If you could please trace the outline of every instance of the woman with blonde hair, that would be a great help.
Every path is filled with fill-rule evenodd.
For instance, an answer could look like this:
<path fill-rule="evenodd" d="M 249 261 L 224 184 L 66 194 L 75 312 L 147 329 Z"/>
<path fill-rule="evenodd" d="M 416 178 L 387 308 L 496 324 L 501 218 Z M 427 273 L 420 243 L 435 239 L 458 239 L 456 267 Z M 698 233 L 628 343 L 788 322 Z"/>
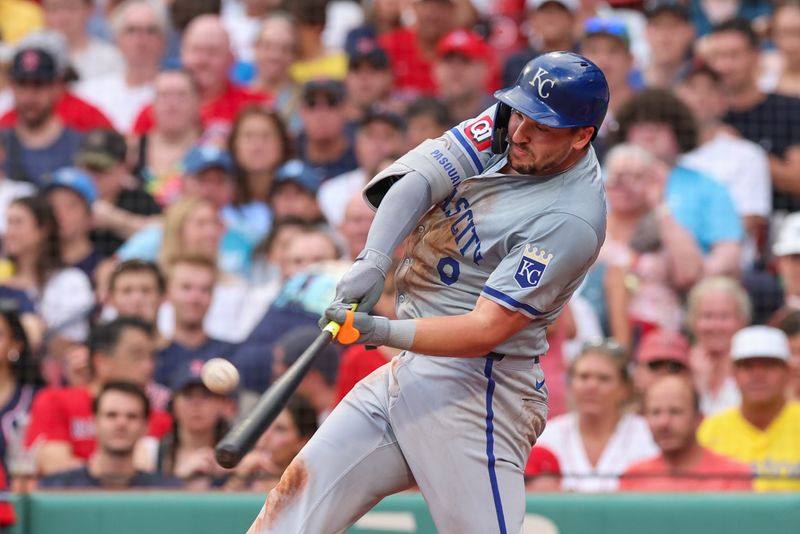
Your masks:
<path fill-rule="evenodd" d="M 694 341 L 690 354 L 690 365 L 701 400 L 701 411 L 707 416 L 738 405 L 740 401 L 740 393 L 731 373 L 732 369 L 730 354 L 731 341 L 735 333 L 749 324 L 751 317 L 751 305 L 749 297 L 738 281 L 727 277 L 710 277 L 702 280 L 690 290 L 687 302 L 687 324 Z"/>
<path fill-rule="evenodd" d="M 558 459 L 562 476 L 561 489 L 567 491 L 590 492 L 612 492 L 618 488 L 619 475 L 635 462 L 656 455 L 658 451 L 645 420 L 640 416 L 627 410 L 632 388 L 628 367 L 629 359 L 625 349 L 612 339 L 586 345 L 569 367 L 569 391 L 574 408 L 571 412 L 555 417 L 548 422 L 544 431 L 536 443 L 554 451 Z"/>

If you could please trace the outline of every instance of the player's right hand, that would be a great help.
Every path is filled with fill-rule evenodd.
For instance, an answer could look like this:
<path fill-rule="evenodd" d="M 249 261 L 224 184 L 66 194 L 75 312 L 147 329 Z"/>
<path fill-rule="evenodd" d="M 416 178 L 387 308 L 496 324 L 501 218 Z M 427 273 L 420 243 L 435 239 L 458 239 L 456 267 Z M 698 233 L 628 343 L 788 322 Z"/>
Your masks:
<path fill-rule="evenodd" d="M 370 249 L 364 249 L 358 256 L 352 266 L 343 276 L 337 285 L 334 304 L 339 303 L 349 304 L 358 302 L 359 310 L 365 313 L 369 312 L 381 296 L 387 272 L 391 265 L 391 258 L 378 250 Z"/>

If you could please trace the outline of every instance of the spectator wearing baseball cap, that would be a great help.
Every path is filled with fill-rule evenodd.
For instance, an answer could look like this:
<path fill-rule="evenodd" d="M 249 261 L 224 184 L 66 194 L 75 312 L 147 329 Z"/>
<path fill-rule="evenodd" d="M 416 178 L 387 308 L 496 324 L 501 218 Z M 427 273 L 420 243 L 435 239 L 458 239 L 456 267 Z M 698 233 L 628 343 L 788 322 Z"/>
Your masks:
<path fill-rule="evenodd" d="M 227 479 L 225 472 L 214 460 L 214 448 L 230 428 L 228 419 L 236 407 L 232 395 L 227 396 L 213 393 L 204 385 L 201 376 L 204 359 L 192 359 L 184 362 L 175 370 L 171 380 L 173 394 L 170 403 L 170 410 L 174 421 L 173 430 L 156 442 L 149 440 L 153 446 L 147 448 L 149 453 L 143 460 L 143 468 L 164 476 L 183 479 L 185 489 L 202 490 L 221 486 Z"/>
<path fill-rule="evenodd" d="M 646 334 L 640 342 L 635 353 L 636 364 L 633 376 L 633 384 L 636 395 L 640 400 L 647 389 L 661 376 L 678 375 L 688 378 L 690 377 L 690 359 L 689 355 L 690 347 L 688 340 L 680 333 L 667 330 L 654 330 Z"/>
<path fill-rule="evenodd" d="M 355 139 L 355 152 L 359 167 L 355 170 L 344 173 L 322 183 L 317 196 L 321 208 L 327 221 L 334 227 L 338 227 L 343 221 L 348 199 L 362 189 L 371 177 L 378 173 L 381 162 L 388 158 L 396 159 L 395 155 L 401 153 L 405 147 L 404 141 L 405 123 L 402 117 L 386 109 L 375 107 L 368 110 L 360 122 Z"/>
<path fill-rule="evenodd" d="M 437 95 L 447 107 L 453 119 L 458 122 L 477 116 L 495 102 L 489 92 L 494 86 L 495 67 L 492 57 L 492 50 L 482 37 L 472 32 L 464 30 L 456 30 L 443 37 L 436 47 L 436 59 L 434 63 L 433 75 L 437 85 Z"/>
<path fill-rule="evenodd" d="M 555 492 L 560 490 L 560 484 L 561 470 L 557 456 L 549 449 L 540 445 L 536 445 L 532 449 L 527 463 L 524 470 L 525 488 L 526 492 Z"/>
<path fill-rule="evenodd" d="M 751 326 L 738 331 L 732 340 L 731 357 L 734 363 L 733 373 L 742 395 L 741 405 L 707 418 L 700 427 L 698 437 L 701 444 L 718 453 L 751 465 L 757 477 L 753 487 L 757 491 L 800 491 L 800 480 L 797 476 L 800 466 L 800 404 L 786 399 L 786 390 L 789 379 L 788 362 L 790 358 L 790 350 L 787 336 L 778 329 L 765 326 Z"/>
<path fill-rule="evenodd" d="M 273 181 L 269 202 L 275 221 L 295 217 L 308 222 L 319 222 L 324 220 L 317 198 L 323 177 L 322 171 L 299 159 L 292 159 L 287 162 L 277 169 Z"/>
<path fill-rule="evenodd" d="M 528 46 L 507 59 L 503 69 L 502 82 L 503 88 L 513 85 L 522 69 L 528 61 L 541 54 L 556 51 L 574 51 L 576 47 L 575 35 L 576 31 L 576 15 L 580 7 L 580 0 L 527 0 L 525 3 L 529 28 L 528 37 Z"/>
<path fill-rule="evenodd" d="M 348 71 L 345 79 L 348 116 L 353 121 L 358 121 L 364 117 L 368 109 L 376 105 L 383 106 L 389 106 L 393 79 L 388 56 L 373 35 L 367 32 L 355 33 L 351 31 L 346 44 L 346 51 L 348 55 Z"/>
<path fill-rule="evenodd" d="M 637 92 L 630 81 L 630 74 L 634 65 L 634 59 L 630 47 L 630 36 L 625 21 L 620 18 L 610 18 L 594 17 L 586 20 L 583 25 L 583 36 L 579 44 L 579 52 L 594 63 L 603 71 L 609 86 L 609 94 L 613 95 L 609 101 L 608 112 L 605 121 L 598 134 L 601 139 L 605 137 L 610 124 L 614 124 L 616 112 Z"/>
<path fill-rule="evenodd" d="M 321 170 L 325 180 L 352 170 L 358 167 L 354 152 L 352 127 L 348 126 L 347 109 L 345 104 L 346 94 L 345 84 L 341 81 L 330 79 L 317 79 L 307 82 L 303 87 L 300 112 L 303 123 L 303 130 L 297 139 L 296 146 L 298 158 Z"/>
<path fill-rule="evenodd" d="M 16 124 L 3 133 L 2 137 L 5 148 L 5 174 L 13 180 L 30 182 L 39 186 L 44 185 L 43 176 L 62 167 L 69 166 L 81 140 L 81 134 L 66 125 L 56 112 L 56 107 L 63 93 L 63 86 L 55 57 L 43 48 L 23 47 L 14 56 L 9 74 L 14 101 Z"/>
<path fill-rule="evenodd" d="M 632 465 L 622 474 L 620 481 L 620 491 L 698 492 L 703 491 L 750 491 L 752 487 L 752 475 L 749 467 L 701 446 L 698 442 L 696 434 L 703 417 L 699 409 L 699 397 L 690 380 L 686 376 L 666 375 L 656 379 L 645 391 L 643 413 L 656 444 L 660 450 L 659 454 Z"/>
<path fill-rule="evenodd" d="M 100 110 L 75 94 L 64 84 L 77 80 L 77 75 L 70 65 L 66 40 L 60 33 L 50 30 L 33 32 L 26 36 L 19 44 L 16 50 L 18 52 L 29 49 L 43 50 L 54 62 L 54 74 L 49 75 L 47 85 L 51 84 L 60 88 L 59 96 L 55 106 L 55 113 L 61 118 L 65 125 L 81 132 L 96 128 L 112 128 L 111 122 Z M 14 108 L 3 114 L 0 118 L 0 128 L 13 127 L 18 123 L 18 113 Z"/>
<path fill-rule="evenodd" d="M 47 197 L 56 218 L 62 258 L 65 265 L 81 269 L 91 281 L 95 270 L 104 257 L 95 247 L 90 238 L 90 232 L 92 228 L 92 207 L 97 198 L 97 189 L 91 176 L 79 169 L 72 167 L 66 167 L 51 173 L 49 182 L 45 189 Z"/>
<path fill-rule="evenodd" d="M 656 87 L 668 89 L 674 86 L 690 68 L 691 49 L 695 38 L 695 33 L 686 4 L 683 0 L 647 0 L 644 5 L 647 22 L 646 27 L 646 36 L 650 51 L 650 59 L 643 73 L 646 85 L 650 87 Z"/>
<path fill-rule="evenodd" d="M 127 145 L 125 139 L 119 134 L 111 130 L 97 129 L 87 133 L 75 157 L 75 165 L 92 177 L 97 188 L 97 199 L 93 205 L 94 228 L 91 234 L 91 239 L 103 256 L 110 256 L 129 237 L 142 228 L 159 221 L 160 208 L 153 198 L 141 188 L 138 181 L 131 174 L 126 163 L 127 153 Z"/>

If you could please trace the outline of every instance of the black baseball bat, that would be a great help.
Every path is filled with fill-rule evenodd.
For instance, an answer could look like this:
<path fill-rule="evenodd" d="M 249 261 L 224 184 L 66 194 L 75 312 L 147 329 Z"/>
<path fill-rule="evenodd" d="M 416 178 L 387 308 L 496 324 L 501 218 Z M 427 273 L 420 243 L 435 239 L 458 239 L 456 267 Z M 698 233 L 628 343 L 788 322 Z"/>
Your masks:
<path fill-rule="evenodd" d="M 268 428 L 281 412 L 286 405 L 288 401 L 310 369 L 314 361 L 321 352 L 331 341 L 335 337 L 339 326 L 331 322 L 318 336 L 291 367 L 263 393 L 256 405 L 248 415 L 231 429 L 217 445 L 215 451 L 216 459 L 220 466 L 227 468 L 234 468 L 246 453 L 250 451 L 264 431 Z"/>

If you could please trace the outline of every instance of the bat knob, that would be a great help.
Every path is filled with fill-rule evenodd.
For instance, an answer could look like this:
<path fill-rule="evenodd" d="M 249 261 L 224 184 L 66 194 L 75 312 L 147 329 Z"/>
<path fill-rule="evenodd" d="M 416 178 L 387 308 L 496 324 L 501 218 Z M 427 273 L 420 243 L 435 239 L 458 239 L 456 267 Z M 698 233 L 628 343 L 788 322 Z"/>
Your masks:
<path fill-rule="evenodd" d="M 230 469 L 235 467 L 241 461 L 243 454 L 234 447 L 228 444 L 222 443 L 215 448 L 215 455 L 217 463 L 224 468 Z"/>

